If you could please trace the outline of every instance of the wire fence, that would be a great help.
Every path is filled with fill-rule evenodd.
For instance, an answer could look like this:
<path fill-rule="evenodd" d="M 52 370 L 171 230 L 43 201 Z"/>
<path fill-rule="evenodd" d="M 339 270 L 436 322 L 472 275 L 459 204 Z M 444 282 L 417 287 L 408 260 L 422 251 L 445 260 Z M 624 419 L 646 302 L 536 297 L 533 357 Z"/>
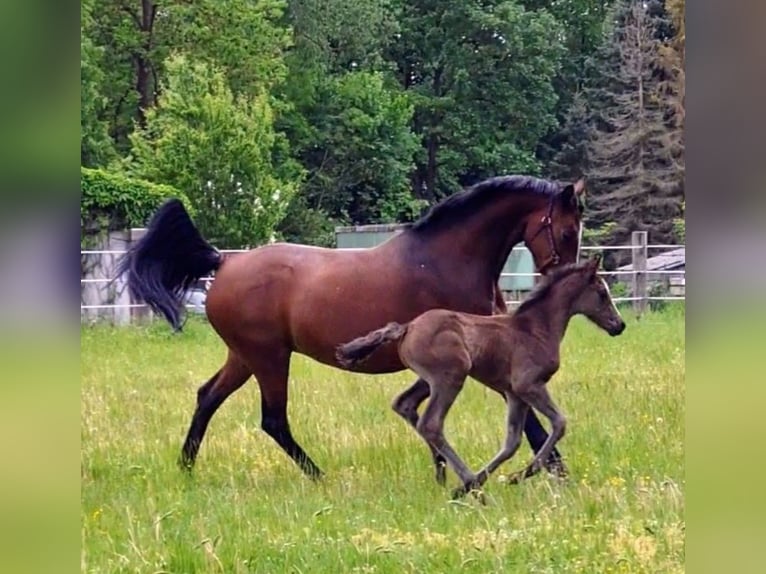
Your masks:
<path fill-rule="evenodd" d="M 667 301 L 685 301 L 685 245 L 647 244 L 644 237 L 636 239 L 634 233 L 634 243 L 630 245 L 581 246 L 581 257 L 587 257 L 589 252 L 631 251 L 631 263 L 618 269 L 599 271 L 600 275 L 606 278 L 613 288 L 613 300 L 617 303 L 631 303 L 640 311 L 652 302 Z M 92 258 L 99 262 L 97 266 L 92 265 L 89 272 L 84 265 L 81 280 L 81 319 L 111 318 L 119 322 L 130 322 L 137 310 L 148 314 L 148 306 L 131 300 L 122 277 L 113 277 L 117 259 L 125 253 L 124 249 L 104 249 L 100 250 L 81 250 L 81 260 Z M 206 290 L 214 280 L 214 276 L 200 278 L 197 288 L 193 288 L 187 295 L 187 309 L 204 314 L 204 302 Z M 662 256 L 670 252 L 675 252 L 674 268 L 668 269 L 652 263 L 649 252 Z M 540 273 L 534 272 L 501 273 L 501 277 L 541 277 Z M 513 308 L 522 302 L 524 293 L 505 302 Z M 243 253 L 248 250 L 220 250 L 225 254 Z M 615 290 L 616 282 L 622 284 L 619 293 Z M 515 247 L 514 251 L 527 251 L 525 247 Z M 679 250 L 684 250 L 684 254 L 678 256 Z"/>

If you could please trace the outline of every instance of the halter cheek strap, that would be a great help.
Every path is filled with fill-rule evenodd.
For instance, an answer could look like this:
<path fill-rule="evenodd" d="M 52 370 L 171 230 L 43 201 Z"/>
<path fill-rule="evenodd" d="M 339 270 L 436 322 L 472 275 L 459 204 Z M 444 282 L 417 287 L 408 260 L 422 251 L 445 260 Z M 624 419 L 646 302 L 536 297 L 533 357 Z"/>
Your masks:
<path fill-rule="evenodd" d="M 556 265 L 560 262 L 561 258 L 556 246 L 556 244 L 553 232 L 552 219 L 554 204 L 554 197 L 552 196 L 549 202 L 547 214 L 541 218 L 541 225 L 535 233 L 531 240 L 532 241 L 538 237 L 542 231 L 547 231 L 547 236 L 550 249 L 550 256 L 540 265 L 539 270 L 542 274 L 550 265 Z"/>

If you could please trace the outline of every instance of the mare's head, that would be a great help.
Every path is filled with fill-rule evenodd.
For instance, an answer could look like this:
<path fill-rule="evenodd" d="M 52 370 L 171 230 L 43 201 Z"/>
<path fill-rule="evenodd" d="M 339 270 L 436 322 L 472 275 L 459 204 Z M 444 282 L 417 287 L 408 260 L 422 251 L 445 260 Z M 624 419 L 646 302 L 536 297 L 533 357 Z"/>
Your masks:
<path fill-rule="evenodd" d="M 621 334 L 626 326 L 612 299 L 608 285 L 597 273 L 601 258 L 599 257 L 576 266 L 579 270 L 575 273 L 579 280 L 579 294 L 574 301 L 572 309 L 573 314 L 583 314 L 594 323 L 612 336 Z"/>
<path fill-rule="evenodd" d="M 585 183 L 582 179 L 574 183 L 560 184 L 558 192 L 550 194 L 548 200 L 530 215 L 523 237 L 526 246 L 532 255 L 536 268 L 543 274 L 560 265 L 575 263 L 578 257 L 583 207 L 582 199 L 585 191 Z"/>

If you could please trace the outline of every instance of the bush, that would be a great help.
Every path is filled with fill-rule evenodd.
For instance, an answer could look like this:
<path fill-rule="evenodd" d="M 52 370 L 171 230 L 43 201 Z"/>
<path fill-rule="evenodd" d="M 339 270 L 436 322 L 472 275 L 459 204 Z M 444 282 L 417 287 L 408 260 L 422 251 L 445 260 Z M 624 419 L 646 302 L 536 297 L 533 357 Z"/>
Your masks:
<path fill-rule="evenodd" d="M 194 212 L 187 197 L 171 186 L 155 184 L 142 180 L 127 177 L 100 169 L 92 169 L 81 167 L 81 245 L 89 239 L 109 231 L 144 226 L 157 208 L 166 200 L 172 198 L 180 199 L 192 216 Z"/>

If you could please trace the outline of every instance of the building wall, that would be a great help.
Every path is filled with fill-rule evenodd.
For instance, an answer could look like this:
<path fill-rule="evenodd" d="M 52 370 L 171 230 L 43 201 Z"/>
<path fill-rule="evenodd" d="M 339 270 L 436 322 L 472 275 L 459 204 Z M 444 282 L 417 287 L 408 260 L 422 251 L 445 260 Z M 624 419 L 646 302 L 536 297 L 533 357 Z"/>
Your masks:
<path fill-rule="evenodd" d="M 366 248 L 373 247 L 387 240 L 396 234 L 401 232 L 404 226 L 397 224 L 385 224 L 381 225 L 373 225 L 336 228 L 336 244 L 338 248 Z M 534 273 L 534 265 L 531 255 L 526 248 L 516 248 L 511 253 L 501 273 Z M 500 286 L 502 291 L 507 292 L 530 291 L 534 286 L 534 276 L 516 276 L 514 277 L 501 277 Z"/>

